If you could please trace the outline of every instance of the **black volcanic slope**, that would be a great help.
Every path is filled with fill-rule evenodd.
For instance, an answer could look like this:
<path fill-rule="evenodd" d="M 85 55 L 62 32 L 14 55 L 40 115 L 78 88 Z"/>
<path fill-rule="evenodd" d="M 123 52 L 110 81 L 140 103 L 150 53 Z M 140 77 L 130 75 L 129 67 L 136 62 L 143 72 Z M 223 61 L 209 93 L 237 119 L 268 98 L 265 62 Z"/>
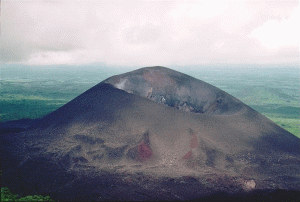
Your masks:
<path fill-rule="evenodd" d="M 300 139 L 296 137 L 227 93 L 202 81 L 176 71 L 162 67 L 148 67 L 111 77 L 98 84 L 57 110 L 42 118 L 28 123 L 2 123 L 1 145 L 2 175 L 3 185 L 18 193 L 27 194 L 41 193 L 52 197 L 57 200 L 187 200 L 201 198 L 208 201 L 212 199 L 255 200 L 261 199 L 267 201 L 283 195 L 286 201 L 290 195 L 294 199 L 300 190 Z"/>

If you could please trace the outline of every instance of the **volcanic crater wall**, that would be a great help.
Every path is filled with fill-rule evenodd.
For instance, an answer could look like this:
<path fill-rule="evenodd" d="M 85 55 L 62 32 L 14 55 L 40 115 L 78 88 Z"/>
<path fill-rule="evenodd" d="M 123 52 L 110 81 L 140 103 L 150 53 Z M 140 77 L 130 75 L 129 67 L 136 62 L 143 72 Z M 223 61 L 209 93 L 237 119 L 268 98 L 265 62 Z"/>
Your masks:
<path fill-rule="evenodd" d="M 162 67 L 152 67 L 150 68 L 144 68 L 144 71 L 135 71 L 112 77 L 105 80 L 104 83 L 109 83 L 120 89 L 124 90 L 129 93 L 135 94 L 165 105 L 171 107 L 184 111 L 196 113 L 209 114 L 231 114 L 236 113 L 244 107 L 239 101 L 226 93 L 202 81 L 193 78 L 187 75 L 172 71 Z"/>

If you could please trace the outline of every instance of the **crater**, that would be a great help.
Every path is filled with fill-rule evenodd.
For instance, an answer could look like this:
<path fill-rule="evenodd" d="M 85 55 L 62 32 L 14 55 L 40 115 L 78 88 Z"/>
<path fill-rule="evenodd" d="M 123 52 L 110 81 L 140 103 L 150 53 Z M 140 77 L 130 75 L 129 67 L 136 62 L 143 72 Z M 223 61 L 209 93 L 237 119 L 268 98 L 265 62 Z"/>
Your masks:
<path fill-rule="evenodd" d="M 129 74 L 124 74 L 111 77 L 102 82 L 108 83 L 119 89 L 126 91 L 128 93 L 134 94 L 151 100 L 155 102 L 166 106 L 175 108 L 182 111 L 203 114 L 230 115 L 238 112 L 243 108 L 243 104 L 240 101 L 221 90 L 211 85 L 187 75 L 173 71 L 169 71 L 167 68 L 161 67 L 153 67 L 149 68 L 144 68 L 143 71 L 134 71 Z"/>

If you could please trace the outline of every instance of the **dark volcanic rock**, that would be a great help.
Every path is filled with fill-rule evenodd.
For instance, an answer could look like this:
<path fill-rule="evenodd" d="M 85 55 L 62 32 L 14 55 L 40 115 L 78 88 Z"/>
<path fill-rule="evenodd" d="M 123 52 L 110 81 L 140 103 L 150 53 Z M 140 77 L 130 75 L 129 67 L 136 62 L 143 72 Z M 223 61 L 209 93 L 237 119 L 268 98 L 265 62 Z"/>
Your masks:
<path fill-rule="evenodd" d="M 87 201 L 106 200 L 191 200 L 201 198 L 208 201 L 212 199 L 247 200 L 271 200 L 281 194 L 296 196 L 300 190 L 300 140 L 268 119 L 220 89 L 189 76 L 163 67 L 150 67 L 111 77 L 95 86 L 57 110 L 42 118 L 29 123 L 13 122 L 1 124 L 1 153 L 3 176 L 3 186 L 7 186 L 13 191 L 23 194 L 43 194 L 52 196 L 55 200 L 83 200 Z"/>

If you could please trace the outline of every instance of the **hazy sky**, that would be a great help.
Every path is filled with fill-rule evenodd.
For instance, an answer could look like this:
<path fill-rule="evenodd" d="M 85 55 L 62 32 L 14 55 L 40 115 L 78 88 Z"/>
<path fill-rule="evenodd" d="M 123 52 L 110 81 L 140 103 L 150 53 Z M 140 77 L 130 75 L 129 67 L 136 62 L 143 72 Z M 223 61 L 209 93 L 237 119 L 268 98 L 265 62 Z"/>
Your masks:
<path fill-rule="evenodd" d="M 29 0 L 23 1 L 1 0 L 1 33 L 0 62 L 9 63 L 19 62 L 23 64 L 41 65 L 62 64 L 80 64 L 101 62 L 109 65 L 144 66 L 161 65 L 165 66 L 172 65 L 223 64 L 295 64 L 299 63 L 300 16 L 299 1 L 215 1 L 211 0 L 207 1 L 167 1 L 132 1 L 126 0 L 122 1 L 62 0 Z"/>

